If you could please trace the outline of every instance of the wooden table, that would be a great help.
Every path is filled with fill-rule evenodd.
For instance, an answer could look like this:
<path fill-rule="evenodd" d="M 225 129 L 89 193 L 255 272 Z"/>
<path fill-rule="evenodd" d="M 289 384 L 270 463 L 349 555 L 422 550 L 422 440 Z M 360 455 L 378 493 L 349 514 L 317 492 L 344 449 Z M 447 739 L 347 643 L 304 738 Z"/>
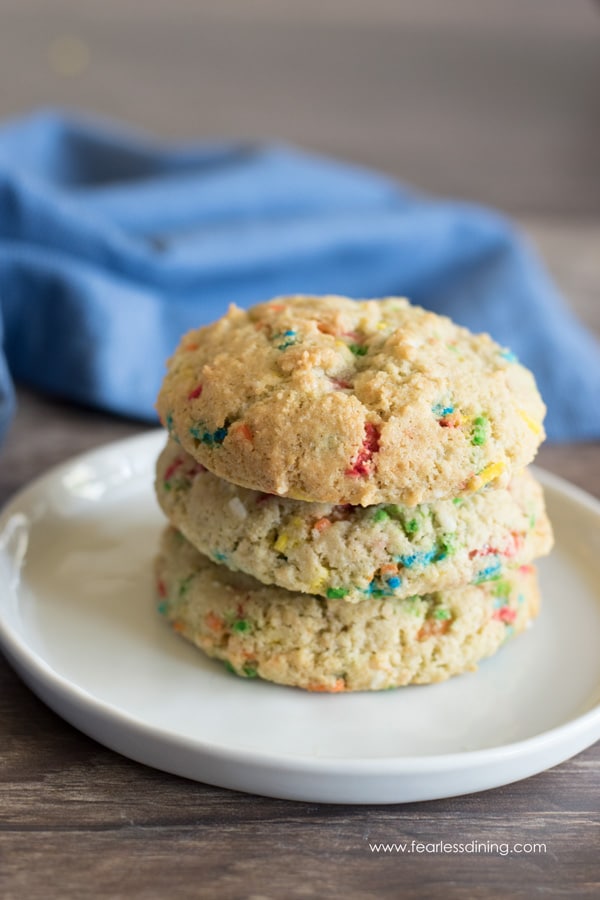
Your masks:
<path fill-rule="evenodd" d="M 2 757 L 0 780 L 1 861 L 0 894 L 6 900 L 26 898 L 138 897 L 243 898 L 329 898 L 430 897 L 465 898 L 598 897 L 600 744 L 546 773 L 507 787 L 467 797 L 405 806 L 340 807 L 271 800 L 210 787 L 146 768 L 105 749 L 60 720 L 27 689 L 4 661 L 0 661 Z M 140 425 L 20 391 L 18 415 L 5 447 L 0 472 L 0 499 L 4 499 L 50 465 L 90 447 L 140 432 Z M 553 247 L 552 265 L 574 297 L 575 284 L 579 309 L 593 325 L 598 304 L 581 279 L 590 269 L 580 263 L 595 242 L 595 230 L 582 226 L 575 242 L 570 228 L 537 224 L 530 227 L 542 247 Z M 369 843 L 414 841 L 546 842 L 546 854 L 521 856 L 391 855 L 371 853 Z M 542 447 L 537 462 L 600 496 L 600 450 L 595 444 Z"/>
<path fill-rule="evenodd" d="M 511 213 L 538 216 L 525 221 L 570 301 L 591 326 L 600 332 L 600 209 L 598 88 L 600 15 L 588 0 L 540 3 L 524 0 L 483 5 L 475 0 L 413 0 L 400 4 L 387 0 L 278 3 L 267 0 L 229 0 L 225 4 L 122 0 L 83 5 L 76 0 L 0 0 L 0 118 L 57 103 L 119 117 L 168 137 L 215 136 L 278 137 L 379 167 L 432 191 L 495 203 Z M 68 898 L 247 898 L 251 900 L 410 898 L 595 898 L 599 896 L 600 745 L 545 773 L 500 789 L 461 798 L 403 806 L 340 807 L 265 799 L 193 783 L 128 761 L 77 732 L 45 707 L 0 659 L 0 896 L 5 900 Z M 22 389 L 17 419 L 1 454 L 0 501 L 50 466 L 86 448 L 139 432 L 141 425 L 40 397 Z M 369 843 L 414 841 L 546 842 L 544 855 L 384 855 L 370 852 Z M 600 496 L 600 450 L 591 445 L 543 447 L 537 462 Z"/>

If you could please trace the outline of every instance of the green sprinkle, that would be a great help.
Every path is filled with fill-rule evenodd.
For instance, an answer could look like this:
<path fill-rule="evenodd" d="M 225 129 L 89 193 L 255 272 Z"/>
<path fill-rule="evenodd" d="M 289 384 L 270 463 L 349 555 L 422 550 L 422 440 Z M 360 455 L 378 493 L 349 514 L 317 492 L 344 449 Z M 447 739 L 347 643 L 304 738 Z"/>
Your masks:
<path fill-rule="evenodd" d="M 418 595 L 414 595 L 402 601 L 406 606 L 409 613 L 413 615 L 420 616 L 421 614 L 421 597 Z"/>
<path fill-rule="evenodd" d="M 165 601 L 161 601 L 157 606 L 157 610 L 160 615 L 166 615 L 168 610 L 168 603 Z"/>
<path fill-rule="evenodd" d="M 464 502 L 464 498 L 458 497 L 457 497 L 452 500 L 452 503 L 457 506 L 461 505 Z"/>
<path fill-rule="evenodd" d="M 246 678 L 256 678 L 258 674 L 256 666 L 249 663 L 245 663 L 242 670 Z"/>
<path fill-rule="evenodd" d="M 349 593 L 348 589 L 342 588 L 328 588 L 326 592 L 327 599 L 342 599 Z"/>
<path fill-rule="evenodd" d="M 510 583 L 506 580 L 498 580 L 494 587 L 493 593 L 495 597 L 508 598 L 511 593 L 511 587 Z"/>
<path fill-rule="evenodd" d="M 438 540 L 438 557 L 436 558 L 442 559 L 447 556 L 455 553 L 456 549 L 456 533 L 444 533 Z"/>
<path fill-rule="evenodd" d="M 411 534 L 415 534 L 419 529 L 419 524 L 416 519 L 412 519 L 403 523 L 403 527 L 407 535 Z"/>
<path fill-rule="evenodd" d="M 190 575 L 183 579 L 179 580 L 179 597 L 183 597 L 187 592 L 189 588 L 190 584 L 193 579 L 193 574 Z"/>
<path fill-rule="evenodd" d="M 224 665 L 227 671 L 237 676 L 238 672 L 228 660 L 224 660 Z"/>
<path fill-rule="evenodd" d="M 250 623 L 247 620 L 241 619 L 234 622 L 231 627 L 234 632 L 241 633 L 246 633 L 250 631 L 251 627 Z"/>
<path fill-rule="evenodd" d="M 477 446 L 482 446 L 487 442 L 489 426 L 486 416 L 478 416 L 473 421 L 473 426 L 471 434 L 471 444 Z"/>
<path fill-rule="evenodd" d="M 389 519 L 389 513 L 384 509 L 382 508 L 377 510 L 373 516 L 373 520 L 376 522 L 380 522 Z"/>
<path fill-rule="evenodd" d="M 349 344 L 349 348 L 352 353 L 357 356 L 365 356 L 369 350 L 366 346 L 362 346 L 357 344 Z"/>
<path fill-rule="evenodd" d="M 443 609 L 437 609 L 433 614 L 433 618 L 440 620 L 446 620 L 451 618 L 451 614 L 449 610 Z"/>

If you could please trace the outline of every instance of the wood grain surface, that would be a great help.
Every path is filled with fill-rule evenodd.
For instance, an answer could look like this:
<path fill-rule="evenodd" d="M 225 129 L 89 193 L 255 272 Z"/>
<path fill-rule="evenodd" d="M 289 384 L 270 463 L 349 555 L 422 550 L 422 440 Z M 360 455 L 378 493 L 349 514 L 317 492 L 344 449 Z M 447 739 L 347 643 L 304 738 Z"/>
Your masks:
<path fill-rule="evenodd" d="M 43 105 L 61 105 L 121 118 L 166 137 L 215 136 L 278 137 L 379 167 L 430 190 L 490 202 L 519 215 L 575 310 L 600 333 L 599 6 L 585 0 L 507 0 L 497 4 L 470 0 L 412 0 L 401 4 L 388 0 L 308 0 L 294 4 L 272 0 L 227 0 L 223 3 L 138 0 L 0 0 L 0 119 Z M 104 898 L 200 898 L 226 900 L 453 898 L 597 898 L 600 894 L 600 745 L 553 769 L 510 786 L 466 797 L 412 805 L 350 807 L 271 800 L 206 786 L 150 769 L 115 754 L 73 729 L 40 702 L 0 657 L 0 897 L 4 900 Z M 1 452 L 0 502 L 52 465 L 83 450 L 139 432 L 145 426 L 34 394 L 21 386 L 17 419 Z M 544 446 L 536 461 L 600 497 L 600 451 L 597 444 Z M 389 854 L 370 851 L 370 843 L 412 842 L 544 842 L 547 852 L 535 854 Z"/>

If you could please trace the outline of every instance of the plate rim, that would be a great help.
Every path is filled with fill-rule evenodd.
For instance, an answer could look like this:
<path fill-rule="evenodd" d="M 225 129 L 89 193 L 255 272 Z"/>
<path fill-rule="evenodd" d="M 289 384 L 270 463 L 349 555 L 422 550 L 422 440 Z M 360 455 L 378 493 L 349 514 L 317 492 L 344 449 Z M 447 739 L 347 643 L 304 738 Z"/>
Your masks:
<path fill-rule="evenodd" d="M 568 738 L 574 741 L 597 727 L 598 735 L 579 749 L 592 745 L 600 736 L 600 701 L 591 709 L 558 725 L 527 738 L 480 749 L 440 754 L 354 758 L 273 752 L 251 748 L 237 748 L 185 735 L 152 724 L 92 694 L 52 668 L 5 619 L 0 600 L 0 646 L 11 665 L 36 695 L 41 696 L 31 681 L 44 683 L 53 697 L 66 700 L 103 721 L 115 721 L 122 728 L 135 730 L 139 735 L 175 745 L 180 749 L 195 751 L 204 758 L 223 760 L 261 769 L 267 767 L 284 768 L 291 774 L 385 777 L 394 776 L 439 774 L 469 767 L 478 768 L 547 751 Z M 139 444 L 152 446 L 165 433 L 158 429 L 150 429 L 133 436 L 102 444 L 62 461 L 43 472 L 12 495 L 0 511 L 0 532 L 8 519 L 47 484 L 79 463 L 92 462 L 95 457 L 132 448 Z M 529 467 L 543 486 L 584 506 L 600 520 L 600 500 L 562 477 L 536 466 Z M 71 722 L 43 697 L 43 701 L 66 720 Z M 86 730 L 78 724 L 74 724 L 80 731 Z"/>

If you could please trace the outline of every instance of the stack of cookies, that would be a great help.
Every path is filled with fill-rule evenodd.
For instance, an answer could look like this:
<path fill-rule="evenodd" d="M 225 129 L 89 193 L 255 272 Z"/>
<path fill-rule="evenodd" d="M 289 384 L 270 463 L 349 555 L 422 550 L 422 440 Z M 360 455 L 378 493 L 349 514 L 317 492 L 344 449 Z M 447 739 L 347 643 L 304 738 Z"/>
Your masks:
<path fill-rule="evenodd" d="M 237 674 L 318 691 L 379 690 L 408 684 L 436 682 L 470 669 L 527 626 L 539 610 L 539 593 L 533 560 L 551 550 L 552 538 L 540 486 L 526 469 L 544 436 L 542 422 L 545 409 L 530 372 L 487 335 L 474 335 L 444 318 L 396 298 L 359 302 L 340 297 L 284 297 L 244 310 L 234 307 L 220 320 L 185 336 L 171 361 L 157 405 L 170 437 L 157 465 L 156 496 L 169 521 L 156 564 L 160 609 L 176 630 Z"/>

